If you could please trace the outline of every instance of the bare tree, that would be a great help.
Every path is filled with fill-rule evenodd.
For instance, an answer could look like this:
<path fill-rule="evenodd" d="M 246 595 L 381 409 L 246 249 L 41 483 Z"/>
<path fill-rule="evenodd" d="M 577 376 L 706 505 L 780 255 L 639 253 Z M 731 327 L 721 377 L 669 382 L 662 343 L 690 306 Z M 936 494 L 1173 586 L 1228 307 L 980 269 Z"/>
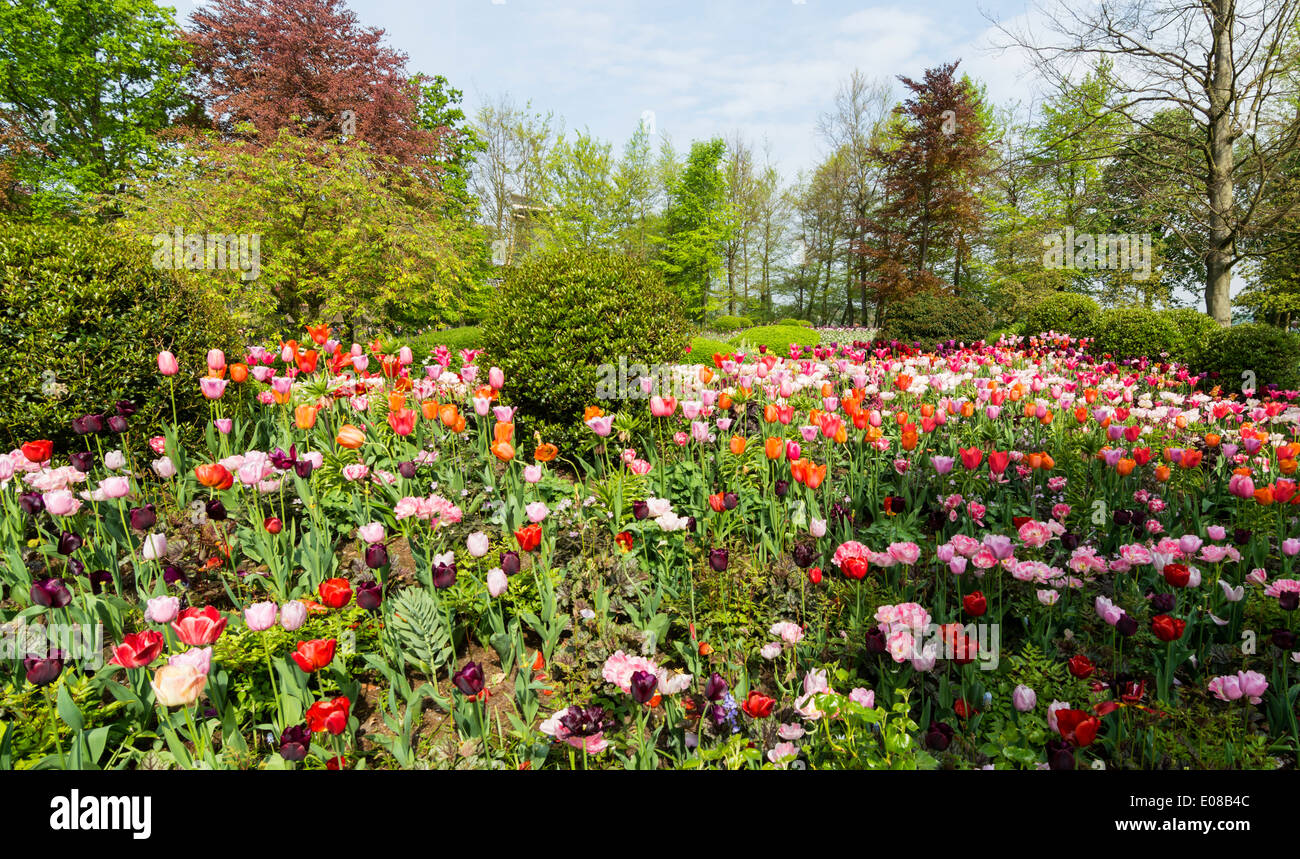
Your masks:
<path fill-rule="evenodd" d="M 546 156 L 553 143 L 555 132 L 552 115 L 533 114 L 530 102 L 519 107 L 509 95 L 503 94 L 494 102 L 481 107 L 475 118 L 475 129 L 487 147 L 476 161 L 472 174 L 473 190 L 482 205 L 481 217 L 495 239 L 506 241 L 506 260 L 511 261 L 527 242 L 527 227 L 534 212 L 539 206 Z"/>
<path fill-rule="evenodd" d="M 1119 113 L 1154 140 L 1192 147 L 1198 157 L 1184 162 L 1152 159 L 1151 168 L 1174 172 L 1166 186 L 1178 189 L 1174 206 L 1198 227 L 1192 241 L 1205 266 L 1205 299 L 1208 313 L 1222 324 L 1230 323 L 1230 288 L 1234 267 L 1245 257 L 1252 238 L 1271 229 L 1296 208 L 1300 195 L 1283 172 L 1284 155 L 1295 148 L 1300 135 L 1300 115 L 1297 111 L 1297 78 L 1300 62 L 1295 43 L 1300 0 L 1104 0 L 1088 7 L 1075 1 L 1036 6 L 1050 36 L 1038 36 L 1030 26 L 998 26 L 1009 47 L 1027 48 L 1039 72 L 1058 87 L 1068 83 L 1081 67 L 1089 67 L 1099 58 L 1112 58 L 1120 82 L 1117 103 L 1106 110 Z M 1168 110 L 1181 110 L 1191 118 L 1191 135 L 1176 140 L 1153 119 Z"/>

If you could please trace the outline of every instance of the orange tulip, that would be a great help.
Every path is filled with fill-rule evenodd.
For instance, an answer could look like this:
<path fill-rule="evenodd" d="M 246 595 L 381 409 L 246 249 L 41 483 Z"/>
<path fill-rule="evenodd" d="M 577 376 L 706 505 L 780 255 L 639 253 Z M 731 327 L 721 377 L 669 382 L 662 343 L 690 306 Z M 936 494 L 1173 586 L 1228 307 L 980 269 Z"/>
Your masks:
<path fill-rule="evenodd" d="M 909 416 L 907 412 L 899 410 L 901 411 L 896 412 L 894 417 L 896 422 L 899 426 L 903 426 L 909 422 Z"/>
<path fill-rule="evenodd" d="M 791 469 L 792 479 L 797 483 L 801 484 L 805 482 L 807 477 L 807 471 L 809 463 L 805 460 L 801 458 L 791 463 Z"/>
<path fill-rule="evenodd" d="M 816 466 L 810 463 L 807 468 L 806 483 L 809 489 L 817 489 L 823 481 L 827 473 L 827 465 Z"/>
<path fill-rule="evenodd" d="M 1162 464 L 1155 469 L 1155 476 L 1158 481 L 1163 482 L 1168 482 L 1171 477 L 1171 470 L 1169 466 Z"/>
<path fill-rule="evenodd" d="M 698 378 L 701 383 L 706 385 L 710 383 L 714 377 L 714 373 L 713 369 L 702 365 L 698 373 Z"/>
<path fill-rule="evenodd" d="M 297 428 L 305 430 L 310 429 L 315 425 L 319 408 L 318 406 L 304 404 L 300 405 L 295 408 L 295 423 Z"/>
<path fill-rule="evenodd" d="M 778 421 L 779 417 L 777 406 L 774 404 L 769 403 L 764 408 L 764 419 L 766 423 L 774 423 Z"/>
<path fill-rule="evenodd" d="M 1254 496 L 1257 502 L 1262 506 L 1271 506 L 1274 502 L 1274 494 L 1271 486 L 1257 488 L 1254 492 Z"/>
<path fill-rule="evenodd" d="M 534 453 L 534 458 L 535 462 L 544 463 L 554 460 L 558 454 L 558 449 L 554 444 L 548 443 L 542 443 L 535 448 Z"/>
<path fill-rule="evenodd" d="M 961 407 L 961 416 L 968 418 L 974 415 L 975 408 L 974 403 L 968 401 L 963 403 Z"/>
<path fill-rule="evenodd" d="M 903 432 L 901 439 L 901 444 L 904 450 L 909 451 L 909 452 L 915 449 L 918 443 L 918 434 L 913 430 L 912 432 Z"/>
<path fill-rule="evenodd" d="M 729 442 L 729 448 L 732 454 L 738 456 L 742 455 L 746 449 L 747 439 L 743 436 L 733 435 Z"/>
<path fill-rule="evenodd" d="M 466 428 L 467 424 L 464 416 L 458 413 L 457 412 L 453 423 L 450 428 L 454 434 L 461 434 Z"/>
<path fill-rule="evenodd" d="M 336 437 L 336 443 L 345 448 L 354 450 L 360 448 L 365 441 L 365 434 L 363 430 L 351 424 L 345 424 L 340 428 Z"/>
<path fill-rule="evenodd" d="M 923 417 L 932 417 L 935 412 L 935 406 L 929 403 L 927 403 L 922 405 L 920 411 Z"/>
<path fill-rule="evenodd" d="M 1121 476 L 1128 476 L 1132 472 L 1136 465 L 1136 461 L 1130 458 L 1122 458 L 1117 462 L 1116 469 Z"/>
<path fill-rule="evenodd" d="M 229 366 L 230 376 L 230 380 L 238 384 L 246 381 L 249 374 L 249 370 L 246 364 L 242 363 L 237 363 Z"/>
<path fill-rule="evenodd" d="M 393 412 L 402 410 L 406 407 L 407 399 L 403 394 L 393 393 L 388 395 L 389 410 Z"/>
<path fill-rule="evenodd" d="M 220 490 L 229 489 L 233 484 L 233 475 L 227 468 L 219 463 L 198 465 L 194 469 L 197 481 L 203 486 Z"/>
<path fill-rule="evenodd" d="M 604 410 L 596 406 L 587 406 L 584 411 L 583 421 L 585 422 L 597 417 L 601 417 L 605 415 Z"/>
<path fill-rule="evenodd" d="M 511 444 L 507 441 L 501 440 L 496 440 L 490 446 L 491 451 L 500 461 L 507 462 L 513 459 L 514 455 L 514 450 Z"/>
<path fill-rule="evenodd" d="M 1215 447 L 1219 445 L 1221 438 L 1218 434 L 1212 433 L 1207 433 L 1205 437 L 1205 444 L 1209 447 Z"/>
<path fill-rule="evenodd" d="M 316 372 L 318 357 L 318 353 L 314 350 L 309 350 L 299 355 L 296 362 L 298 368 L 301 373 L 310 374 Z"/>
<path fill-rule="evenodd" d="M 841 422 L 836 429 L 833 439 L 836 443 L 843 444 L 847 442 L 847 427 Z"/>
<path fill-rule="evenodd" d="M 436 420 L 438 417 L 439 403 L 433 400 L 426 400 L 421 403 L 421 413 L 424 419 L 429 420 Z"/>
<path fill-rule="evenodd" d="M 498 421 L 493 428 L 493 438 L 495 442 L 511 442 L 513 438 L 514 423 L 507 421 Z"/>
<path fill-rule="evenodd" d="M 439 410 L 439 418 L 442 423 L 449 428 L 454 426 L 459 416 L 459 410 L 455 404 L 445 404 Z"/>
<path fill-rule="evenodd" d="M 397 435 L 405 436 L 409 435 L 413 432 L 416 419 L 416 412 L 412 410 L 403 408 L 395 411 L 390 411 L 388 417 L 388 422 L 390 426 Z"/>
<path fill-rule="evenodd" d="M 1074 411 L 1074 417 L 1079 424 L 1082 424 L 1086 422 L 1088 418 L 1088 409 L 1083 406 L 1079 406 Z"/>
<path fill-rule="evenodd" d="M 1040 423 L 1045 426 L 1049 425 L 1054 421 L 1054 416 L 1051 411 L 1047 411 L 1041 419 L 1039 419 Z"/>
<path fill-rule="evenodd" d="M 1288 476 L 1296 472 L 1297 468 L 1297 459 L 1287 459 L 1279 461 L 1278 468 L 1281 473 Z"/>
<path fill-rule="evenodd" d="M 717 406 L 720 410 L 725 411 L 730 410 L 733 404 L 733 399 L 725 392 L 719 395 Z"/>
<path fill-rule="evenodd" d="M 306 325 L 305 327 L 314 342 L 318 345 L 323 345 L 329 340 L 330 330 L 330 326 L 322 324 L 323 325 Z"/>
<path fill-rule="evenodd" d="M 765 441 L 765 451 L 766 457 L 770 460 L 780 459 L 783 454 L 784 448 L 784 440 L 778 437 L 768 437 Z"/>

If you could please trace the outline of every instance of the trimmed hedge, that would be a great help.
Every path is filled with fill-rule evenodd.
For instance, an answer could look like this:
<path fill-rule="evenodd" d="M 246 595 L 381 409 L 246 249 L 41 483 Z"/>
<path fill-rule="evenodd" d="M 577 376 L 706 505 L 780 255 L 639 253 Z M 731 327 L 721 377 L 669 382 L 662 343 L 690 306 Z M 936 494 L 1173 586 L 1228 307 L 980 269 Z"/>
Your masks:
<path fill-rule="evenodd" d="M 409 344 L 418 357 L 423 357 L 439 345 L 446 345 L 454 354 L 462 349 L 484 348 L 484 337 L 481 327 L 466 326 L 435 331 L 424 332 Z"/>
<path fill-rule="evenodd" d="M 1177 326 L 1167 317 L 1155 311 L 1139 307 L 1121 307 L 1104 311 L 1097 322 L 1093 353 L 1099 355 L 1110 354 L 1113 359 L 1119 360 L 1142 357 L 1147 357 L 1155 361 L 1165 360 L 1165 356 L 1176 358 L 1183 346 L 1183 338 Z"/>
<path fill-rule="evenodd" d="M 680 300 L 655 269 L 613 252 L 594 250 L 554 250 L 534 254 L 509 272 L 503 284 L 495 291 L 481 330 L 489 361 L 505 371 L 505 398 L 520 409 L 515 438 L 518 446 L 532 447 L 534 431 L 540 432 L 544 441 L 570 447 L 591 437 L 582 422 L 585 406 L 602 405 L 607 411 L 619 408 L 617 403 L 598 403 L 598 384 L 609 379 L 603 369 L 620 362 L 653 364 L 681 361 L 689 335 Z"/>
<path fill-rule="evenodd" d="M 727 354 L 735 351 L 735 347 L 725 342 L 704 337 L 697 336 L 690 339 L 690 353 L 683 353 L 682 360 L 694 363 L 712 364 L 712 355 L 719 353 Z"/>
<path fill-rule="evenodd" d="M 1286 391 L 1300 388 L 1300 335 L 1263 323 L 1248 323 L 1225 328 L 1221 326 L 1209 336 L 1196 365 L 1198 370 L 1211 373 L 1213 383 L 1222 385 L 1225 390 L 1240 390 L 1249 379 L 1248 373 L 1254 373 L 1257 390 L 1271 383 Z"/>
<path fill-rule="evenodd" d="M 925 349 L 952 340 L 969 344 L 982 339 L 993 328 L 994 319 L 985 307 L 977 302 L 945 293 L 920 293 L 890 304 L 886 310 L 886 319 L 880 338 L 886 340 L 897 340 L 904 343 L 920 343 Z"/>
<path fill-rule="evenodd" d="M 770 325 L 748 329 L 729 341 L 733 348 L 757 350 L 761 347 L 766 347 L 769 353 L 788 356 L 790 343 L 794 343 L 804 347 L 817 345 L 821 337 L 813 330 L 796 326 Z"/>
<path fill-rule="evenodd" d="M 813 324 L 811 321 L 791 318 L 784 318 L 774 323 L 775 325 L 805 327 L 813 328 Z"/>
<path fill-rule="evenodd" d="M 754 327 L 754 322 L 751 318 L 742 316 L 725 316 L 717 316 L 712 322 L 710 327 L 719 332 L 728 333 Z"/>
<path fill-rule="evenodd" d="M 1191 365 L 1197 362 L 1211 335 L 1222 328 L 1213 318 L 1193 308 L 1171 308 L 1159 311 L 1160 315 L 1168 319 L 1178 328 L 1181 342 L 1176 357 L 1180 362 Z"/>
<path fill-rule="evenodd" d="M 214 300 L 152 264 L 149 244 L 138 239 L 114 235 L 99 226 L 10 223 L 0 224 L 0 396 L 0 442 L 12 446 L 43 437 L 55 441 L 57 450 L 86 446 L 71 430 L 71 421 L 86 414 L 112 413 L 118 400 L 129 400 L 137 410 L 128 420 L 129 443 L 138 447 L 172 421 L 171 387 L 157 370 L 157 352 L 170 350 L 179 360 L 180 372 L 174 377 L 177 417 L 182 427 L 205 426 L 209 402 L 203 398 L 196 380 L 206 373 L 205 355 L 210 348 L 223 348 L 232 363 L 241 360 L 242 345 L 226 311 Z M 106 448 L 120 445 L 116 440 L 105 440 Z M 226 397 L 238 394 L 234 384 Z"/>
<path fill-rule="evenodd" d="M 1026 312 L 1022 332 L 1035 335 L 1050 331 L 1080 337 L 1095 337 L 1102 312 L 1096 301 L 1085 295 L 1067 292 L 1056 292 L 1038 301 Z"/>

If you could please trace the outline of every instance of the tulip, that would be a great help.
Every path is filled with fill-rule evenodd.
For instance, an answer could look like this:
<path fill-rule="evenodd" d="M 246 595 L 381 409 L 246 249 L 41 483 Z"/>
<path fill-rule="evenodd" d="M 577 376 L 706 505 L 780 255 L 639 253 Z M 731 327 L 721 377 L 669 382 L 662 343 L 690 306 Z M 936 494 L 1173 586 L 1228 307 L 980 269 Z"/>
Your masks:
<path fill-rule="evenodd" d="M 350 583 L 344 578 L 332 578 L 324 581 L 318 586 L 318 592 L 324 605 L 330 608 L 341 608 L 347 605 L 352 599 L 352 589 Z"/>
<path fill-rule="evenodd" d="M 170 624 L 172 628 L 182 642 L 193 647 L 201 647 L 214 644 L 225 629 L 227 621 L 213 605 L 202 608 L 188 608 L 180 612 L 177 619 Z"/>
<path fill-rule="evenodd" d="M 454 674 L 452 679 L 456 688 L 468 697 L 473 698 L 483 691 L 484 685 L 484 675 L 482 669 L 477 663 L 470 661 L 459 671 Z"/>
<path fill-rule="evenodd" d="M 280 622 L 283 629 L 292 632 L 300 628 L 306 620 L 308 612 L 306 605 L 298 600 L 293 600 L 282 606 L 280 612 Z"/>
<path fill-rule="evenodd" d="M 344 424 L 339 430 L 335 440 L 341 447 L 354 450 L 359 448 L 365 443 L 365 434 L 363 430 L 351 424 Z"/>
<path fill-rule="evenodd" d="M 152 598 L 148 600 L 145 615 L 147 621 L 160 624 L 167 624 L 176 618 L 179 610 L 179 598 L 165 595 Z"/>
<path fill-rule="evenodd" d="M 364 610 L 372 612 L 378 609 L 382 603 L 382 589 L 379 583 L 373 580 L 366 580 L 358 583 L 356 590 L 356 601 L 358 606 Z"/>
<path fill-rule="evenodd" d="M 488 551 L 490 547 L 490 540 L 487 534 L 481 531 L 476 531 L 468 536 L 466 542 L 468 551 L 471 556 L 476 558 L 483 557 Z"/>
<path fill-rule="evenodd" d="M 519 554 L 513 550 L 505 550 L 500 555 L 499 562 L 500 566 L 507 576 L 512 576 L 518 573 L 521 567 L 521 562 Z"/>
<path fill-rule="evenodd" d="M 329 665 L 333 659 L 337 643 L 335 639 L 317 639 L 307 642 L 299 641 L 296 649 L 290 656 L 300 669 L 305 673 L 313 673 Z"/>
<path fill-rule="evenodd" d="M 160 666 L 151 682 L 158 705 L 165 707 L 175 707 L 188 706 L 194 703 L 205 687 L 208 676 L 191 665 L 168 665 Z"/>
<path fill-rule="evenodd" d="M 501 568 L 492 568 L 487 575 L 487 585 L 490 596 L 494 597 L 499 597 L 505 593 L 508 587 L 508 578 L 505 573 Z"/>
<path fill-rule="evenodd" d="M 157 631 L 146 630 L 144 631 L 125 635 L 122 644 L 114 648 L 110 664 L 132 669 L 146 667 L 160 655 L 165 642 L 163 635 Z"/>
<path fill-rule="evenodd" d="M 1036 708 L 1037 701 L 1036 692 L 1031 688 L 1022 684 L 1015 687 L 1012 694 L 1013 705 L 1016 711 L 1021 712 L 1029 712 Z"/>
<path fill-rule="evenodd" d="M 384 543 L 371 543 L 366 548 L 364 554 L 365 563 L 369 569 L 378 569 L 389 565 L 389 557 Z"/>
<path fill-rule="evenodd" d="M 178 373 L 179 369 L 179 365 L 177 360 L 173 353 L 169 351 L 163 351 L 158 353 L 157 358 L 157 366 L 160 373 L 165 376 L 172 376 Z"/>
<path fill-rule="evenodd" d="M 146 531 L 153 527 L 157 520 L 156 511 L 153 504 L 147 504 L 142 507 L 132 508 L 129 512 L 129 520 L 132 529 L 139 531 Z"/>
<path fill-rule="evenodd" d="M 204 397 L 211 400 L 216 400 L 222 397 L 228 384 L 228 380 L 209 377 L 201 377 L 200 382 L 201 391 Z"/>
<path fill-rule="evenodd" d="M 725 548 L 712 548 L 709 553 L 709 563 L 711 568 L 716 572 L 723 572 L 727 570 L 729 559 L 729 551 Z"/>
<path fill-rule="evenodd" d="M 24 659 L 24 666 L 27 681 L 36 686 L 48 685 L 58 678 L 62 672 L 63 666 L 63 655 L 61 651 L 52 650 L 45 656 L 30 655 Z"/>
<path fill-rule="evenodd" d="M 287 761 L 299 762 L 305 759 L 309 751 L 311 739 L 309 731 L 301 725 L 296 725 L 286 729 L 281 735 L 279 749 L 280 756 Z"/>
<path fill-rule="evenodd" d="M 279 612 L 277 604 L 272 601 L 264 601 L 246 606 L 244 613 L 245 621 L 250 630 L 259 632 L 267 630 L 275 624 Z"/>
<path fill-rule="evenodd" d="M 62 608 L 70 604 L 73 596 L 61 578 L 48 578 L 33 583 L 29 593 L 32 603 L 50 608 Z"/>
<path fill-rule="evenodd" d="M 305 716 L 309 730 L 314 733 L 321 732 L 327 732 L 336 736 L 343 733 L 347 727 L 351 702 L 345 695 L 314 703 L 308 710 Z"/>

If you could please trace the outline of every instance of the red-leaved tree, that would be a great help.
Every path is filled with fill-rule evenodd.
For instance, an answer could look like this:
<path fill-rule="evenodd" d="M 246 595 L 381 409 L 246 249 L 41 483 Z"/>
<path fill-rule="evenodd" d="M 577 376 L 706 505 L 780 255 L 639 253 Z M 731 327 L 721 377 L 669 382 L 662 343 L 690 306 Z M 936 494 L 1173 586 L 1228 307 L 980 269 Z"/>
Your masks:
<path fill-rule="evenodd" d="M 229 137 L 237 136 L 240 123 L 252 123 L 261 142 L 273 142 L 279 129 L 289 127 L 314 140 L 363 140 L 377 152 L 409 167 L 426 164 L 437 154 L 438 133 L 421 128 L 417 122 L 418 86 L 405 71 L 406 55 L 384 44 L 384 30 L 364 27 L 341 0 L 214 0 L 192 13 L 188 40 L 192 46 L 199 94 L 214 128 Z"/>

